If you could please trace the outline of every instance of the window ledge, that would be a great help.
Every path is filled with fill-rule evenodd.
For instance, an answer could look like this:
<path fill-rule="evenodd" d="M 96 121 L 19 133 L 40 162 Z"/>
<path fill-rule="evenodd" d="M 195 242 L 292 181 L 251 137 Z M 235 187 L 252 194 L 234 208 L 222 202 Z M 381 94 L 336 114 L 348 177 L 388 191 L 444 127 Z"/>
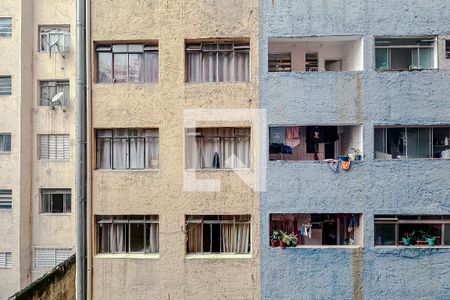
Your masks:
<path fill-rule="evenodd" d="M 283 160 L 269 159 L 269 162 L 286 163 L 294 163 L 311 164 L 327 164 L 328 162 L 324 160 Z M 364 160 L 355 160 L 350 162 L 353 164 L 359 164 L 364 162 Z"/>
<path fill-rule="evenodd" d="M 95 169 L 92 171 L 97 172 L 140 172 L 144 173 L 148 172 L 153 173 L 159 172 L 159 168 L 157 169 Z"/>
<path fill-rule="evenodd" d="M 38 215 L 43 216 L 71 216 L 71 213 L 41 213 Z"/>
<path fill-rule="evenodd" d="M 7 152 L 9 151 L 0 151 L 0 155 L 4 155 L 11 154 L 11 151 Z"/>
<path fill-rule="evenodd" d="M 192 86 L 209 85 L 224 85 L 229 84 L 246 85 L 252 83 L 252 81 L 250 80 L 248 81 L 230 81 L 212 82 L 186 82 L 185 80 L 185 85 L 188 87 Z"/>
<path fill-rule="evenodd" d="M 188 254 L 184 257 L 188 260 L 205 259 L 251 259 L 253 255 L 249 254 Z"/>
<path fill-rule="evenodd" d="M 397 249 L 395 250 L 404 249 L 450 249 L 450 245 L 438 246 L 431 246 L 426 245 L 422 246 L 374 246 L 375 249 Z"/>
<path fill-rule="evenodd" d="M 380 159 L 374 158 L 374 161 L 378 162 L 381 161 L 427 161 L 425 162 L 434 161 L 449 161 L 450 163 L 450 159 L 438 158 L 406 158 L 384 159 Z"/>
<path fill-rule="evenodd" d="M 228 172 L 241 171 L 245 171 L 249 172 L 254 171 L 250 168 L 235 168 L 231 169 L 227 168 L 220 169 L 222 168 L 206 168 L 202 169 L 185 169 L 185 171 L 190 172 L 211 172 L 209 171 L 216 172 Z"/>
<path fill-rule="evenodd" d="M 147 253 L 149 254 L 141 253 L 119 253 L 115 254 L 111 253 L 101 253 L 103 254 L 99 254 L 95 255 L 95 258 L 102 259 L 159 259 L 159 253 Z"/>
<path fill-rule="evenodd" d="M 357 246 L 345 245 L 341 246 L 333 245 L 303 245 L 305 246 L 288 247 L 284 248 L 280 247 L 269 247 L 272 249 L 278 249 L 282 250 L 291 249 L 363 249 L 363 247 L 361 246 Z"/>

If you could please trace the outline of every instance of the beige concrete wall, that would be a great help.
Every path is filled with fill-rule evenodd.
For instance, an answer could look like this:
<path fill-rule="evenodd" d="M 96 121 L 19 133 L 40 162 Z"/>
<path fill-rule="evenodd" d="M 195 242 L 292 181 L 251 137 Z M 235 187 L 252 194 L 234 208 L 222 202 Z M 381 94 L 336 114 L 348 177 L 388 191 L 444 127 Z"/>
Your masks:
<path fill-rule="evenodd" d="M 75 169 L 76 145 L 75 141 L 76 129 L 76 19 L 75 0 L 46 0 L 39 2 L 39 6 L 35 4 L 33 12 L 33 70 L 32 109 L 33 131 L 33 149 L 32 153 L 33 161 L 32 216 L 32 247 L 65 248 L 75 249 L 75 198 Z M 70 25 L 70 51 L 64 53 L 64 59 L 59 53 L 53 53 L 51 58 L 47 52 L 39 52 L 39 28 L 43 25 Z M 38 134 L 69 134 L 71 142 L 71 160 L 65 161 L 38 160 Z M 70 97 L 69 103 L 64 112 L 59 106 L 54 110 L 46 106 L 39 106 L 39 80 L 69 80 L 70 89 L 69 93 Z M 40 192 L 41 188 L 70 188 L 72 192 L 72 200 L 71 213 L 63 214 L 41 214 Z M 33 279 L 39 277 L 45 270 L 37 270 L 33 269 Z"/>
<path fill-rule="evenodd" d="M 258 194 L 249 188 L 231 171 L 200 171 L 198 177 L 221 179 L 223 189 L 219 192 L 183 192 L 183 110 L 189 108 L 258 108 L 257 74 L 258 32 L 258 1 L 234 1 L 232 5 L 223 1 L 207 1 L 201 0 L 185 2 L 175 1 L 130 1 L 114 2 L 100 0 L 92 2 L 92 42 L 159 40 L 159 82 L 154 84 L 92 84 L 92 116 L 93 128 L 145 127 L 159 127 L 159 170 L 139 171 L 94 170 L 92 190 L 93 214 L 159 214 L 160 224 L 160 255 L 126 255 L 121 258 L 111 255 L 93 256 L 93 299 L 258 299 L 258 260 L 259 229 Z M 193 259 L 185 256 L 185 236 L 181 230 L 186 214 L 252 214 L 252 254 L 246 257 Z M 196 39 L 201 38 L 250 38 L 251 55 L 250 64 L 250 81 L 238 83 L 205 83 L 193 84 L 185 83 L 185 39 Z M 249 125 L 244 122 L 235 125 Z"/>

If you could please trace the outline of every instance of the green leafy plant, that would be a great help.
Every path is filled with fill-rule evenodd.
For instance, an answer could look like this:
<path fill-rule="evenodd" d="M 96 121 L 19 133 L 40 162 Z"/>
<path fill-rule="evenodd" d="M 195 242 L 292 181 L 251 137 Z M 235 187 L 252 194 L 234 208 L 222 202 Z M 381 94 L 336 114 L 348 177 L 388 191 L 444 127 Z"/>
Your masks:
<path fill-rule="evenodd" d="M 295 247 L 297 244 L 298 238 L 296 237 L 298 236 L 293 233 L 288 234 L 284 232 L 281 231 L 282 237 L 281 241 L 287 245 L 285 246 Z"/>
<path fill-rule="evenodd" d="M 282 238 L 282 231 L 277 230 L 273 230 L 271 237 L 271 241 L 280 241 Z"/>

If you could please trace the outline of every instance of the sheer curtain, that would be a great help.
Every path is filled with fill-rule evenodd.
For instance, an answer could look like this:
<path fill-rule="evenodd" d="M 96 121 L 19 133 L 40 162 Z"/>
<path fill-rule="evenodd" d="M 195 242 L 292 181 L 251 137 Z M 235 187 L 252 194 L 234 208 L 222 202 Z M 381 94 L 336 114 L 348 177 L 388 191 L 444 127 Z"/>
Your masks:
<path fill-rule="evenodd" d="M 110 169 L 111 167 L 111 145 L 112 131 L 108 130 L 100 130 L 98 131 L 97 132 L 97 168 L 100 169 Z"/>
<path fill-rule="evenodd" d="M 130 145 L 130 168 L 133 169 L 141 169 L 145 168 L 144 150 L 145 148 L 144 130 L 142 129 L 139 129 L 135 130 L 130 130 L 128 135 L 132 136 L 129 141 Z"/>
<path fill-rule="evenodd" d="M 202 55 L 202 82 L 215 82 L 217 77 L 216 70 L 217 59 L 217 55 L 216 52 L 203 52 Z M 206 48 L 206 46 L 203 47 Z"/>
<path fill-rule="evenodd" d="M 188 131 L 187 133 L 186 144 L 186 164 L 188 169 L 200 169 L 201 167 L 202 156 L 201 147 L 202 143 L 201 142 L 202 139 L 197 137 L 195 133 L 195 131 Z"/>
<path fill-rule="evenodd" d="M 234 253 L 235 251 L 235 243 L 236 239 L 235 234 L 235 229 L 234 224 L 222 224 L 222 237 L 223 237 L 222 241 L 223 243 L 222 248 L 222 252 L 227 253 Z"/>
<path fill-rule="evenodd" d="M 147 248 L 150 253 L 155 253 L 159 252 L 159 224 L 157 223 L 148 223 L 147 225 L 146 223 L 147 229 L 147 241 L 148 245 Z"/>
<path fill-rule="evenodd" d="M 234 77 L 231 81 L 248 81 L 249 79 L 249 52 L 242 52 L 236 51 L 234 54 L 234 68 L 233 73 Z"/>
<path fill-rule="evenodd" d="M 202 71 L 202 65 L 201 52 L 189 52 L 191 53 L 187 53 L 188 71 L 188 82 L 201 82 L 202 80 L 201 69 Z"/>
<path fill-rule="evenodd" d="M 250 236 L 250 224 L 236 224 L 236 253 L 249 253 L 249 248 L 250 240 L 249 242 Z"/>
<path fill-rule="evenodd" d="M 147 51 L 149 52 L 144 52 L 144 65 L 145 63 L 144 70 L 144 82 L 157 82 L 159 77 L 159 59 L 158 52 L 156 51 Z"/>
<path fill-rule="evenodd" d="M 201 224 L 187 224 L 186 228 L 187 234 L 187 252 L 190 253 L 201 253 L 202 251 L 202 228 Z"/>
<path fill-rule="evenodd" d="M 144 59 L 143 54 L 131 53 L 128 56 L 128 66 L 129 82 L 139 83 L 144 82 Z"/>
<path fill-rule="evenodd" d="M 214 154 L 219 152 L 218 141 L 218 137 L 217 128 L 205 128 L 203 130 L 202 149 L 201 154 L 202 152 L 202 168 L 212 168 L 213 166 L 213 162 Z"/>
<path fill-rule="evenodd" d="M 128 138 L 127 140 L 128 134 L 128 130 L 126 129 L 115 129 L 114 131 L 113 146 L 113 168 L 116 169 L 126 169 L 128 166 Z"/>
<path fill-rule="evenodd" d="M 126 238 L 125 240 L 126 233 L 126 229 L 128 228 L 127 224 L 121 223 L 113 223 L 111 227 L 110 228 L 110 243 L 111 251 L 112 253 L 116 252 L 121 253 L 126 252 Z"/>
<path fill-rule="evenodd" d="M 145 160 L 145 167 L 148 168 L 157 168 L 159 164 L 159 133 L 158 129 L 146 129 L 145 132 L 146 143 L 145 148 L 146 155 Z"/>

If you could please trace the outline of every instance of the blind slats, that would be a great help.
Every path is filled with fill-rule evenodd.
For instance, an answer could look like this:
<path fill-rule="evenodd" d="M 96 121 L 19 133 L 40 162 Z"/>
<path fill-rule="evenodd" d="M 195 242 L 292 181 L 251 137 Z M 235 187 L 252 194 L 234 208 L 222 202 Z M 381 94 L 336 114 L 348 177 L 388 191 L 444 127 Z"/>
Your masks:
<path fill-rule="evenodd" d="M 70 135 L 40 135 L 39 148 L 39 159 L 60 160 L 70 160 Z"/>
<path fill-rule="evenodd" d="M 34 263 L 35 269 L 49 269 L 54 267 L 68 258 L 72 253 L 72 249 L 68 248 L 35 248 Z"/>
<path fill-rule="evenodd" d="M 1 18 L 0 19 L 0 37 L 11 37 L 12 33 L 12 18 L 10 17 L 3 17 Z"/>
<path fill-rule="evenodd" d="M 0 76 L 0 95 L 11 95 L 12 91 L 12 81 L 11 76 Z"/>

